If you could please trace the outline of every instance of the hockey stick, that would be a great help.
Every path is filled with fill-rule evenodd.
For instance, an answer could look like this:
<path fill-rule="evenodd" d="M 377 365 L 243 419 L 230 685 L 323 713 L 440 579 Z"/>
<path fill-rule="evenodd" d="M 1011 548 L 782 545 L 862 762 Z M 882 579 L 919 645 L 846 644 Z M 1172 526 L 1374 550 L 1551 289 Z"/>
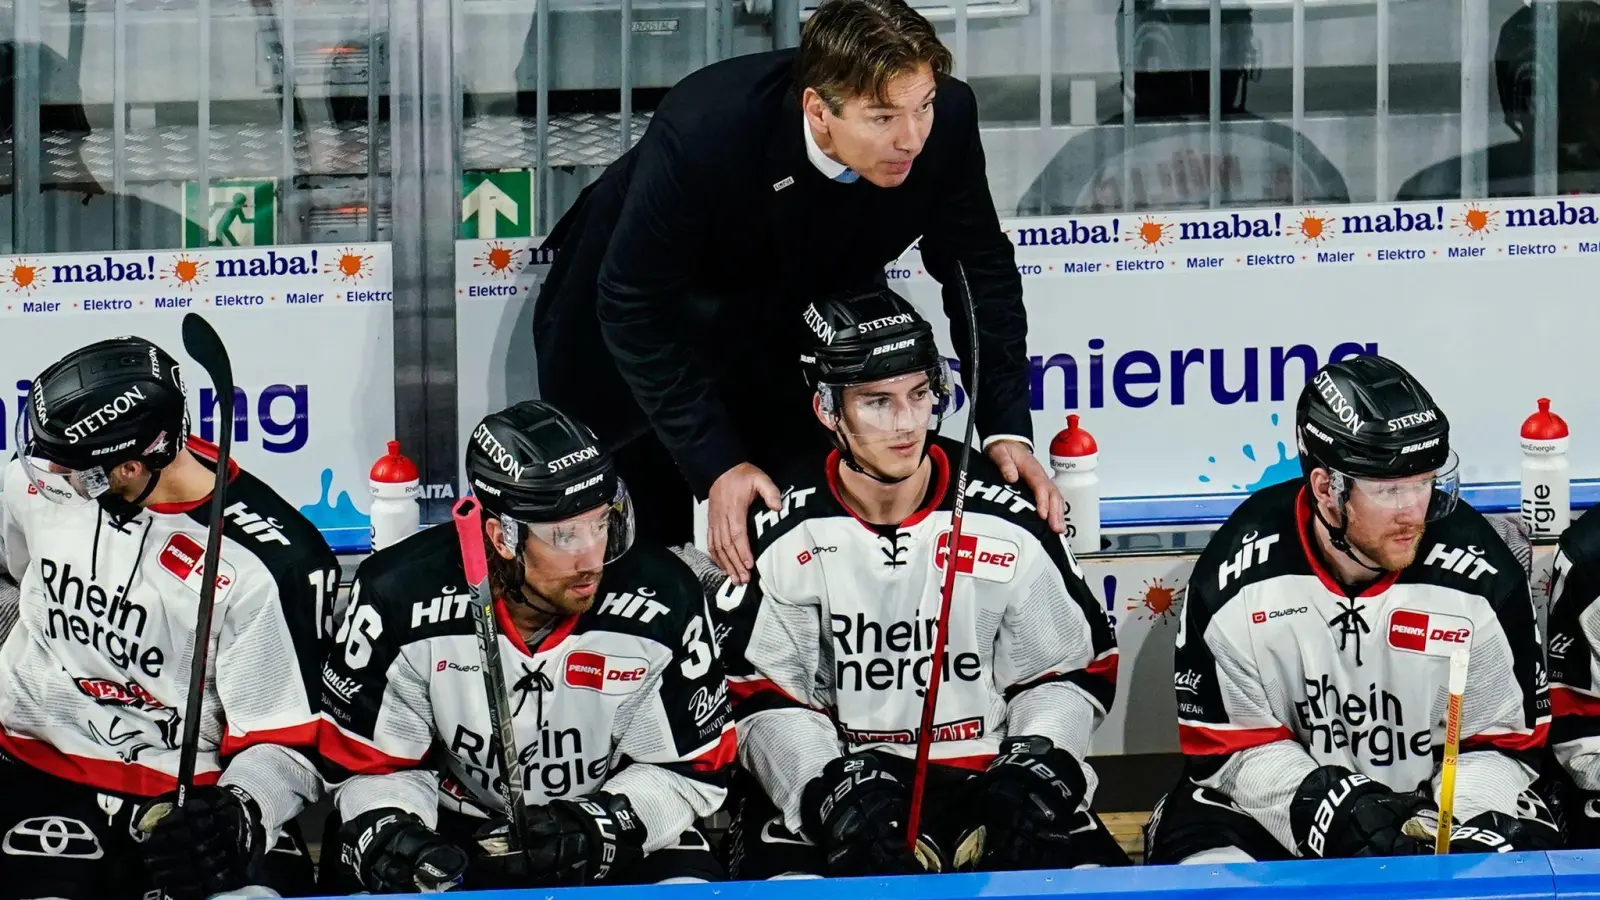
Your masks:
<path fill-rule="evenodd" d="M 506 808 L 508 855 L 520 853 L 523 842 L 517 830 L 517 811 L 523 795 L 523 771 L 518 752 L 506 684 L 500 657 L 499 630 L 495 615 L 493 596 L 489 586 L 481 507 L 474 497 L 466 496 L 456 503 L 452 510 L 468 585 L 471 592 L 476 637 L 479 645 L 484 685 L 487 696 L 491 733 L 498 738 L 503 785 L 499 793 Z"/>
<path fill-rule="evenodd" d="M 225 492 L 230 464 L 234 406 L 234 380 L 228 353 L 216 331 L 201 315 L 188 313 L 182 323 L 182 336 L 186 353 L 205 369 L 212 383 L 215 400 L 218 406 L 216 422 L 219 434 L 214 487 L 212 492 L 207 541 L 203 557 L 199 607 L 192 639 L 192 658 L 177 780 L 176 807 L 184 808 L 194 785 L 203 702 L 211 643 L 210 634 L 216 596 L 216 573 L 219 567 L 226 508 Z M 179 435 L 173 438 L 181 442 L 187 436 Z"/>
<path fill-rule="evenodd" d="M 1430 836 L 1427 832 L 1426 823 L 1417 817 L 1407 821 L 1402 830 L 1407 836 L 1425 840 L 1430 837 L 1434 840 L 1436 856 L 1448 854 L 1453 826 L 1453 806 L 1459 750 L 1462 706 L 1469 662 L 1467 650 L 1459 649 L 1451 653 L 1447 688 L 1449 693 L 1445 744 L 1440 773 L 1440 784 L 1437 821 Z"/>
<path fill-rule="evenodd" d="M 971 449 L 975 438 L 978 379 L 978 347 L 974 306 L 963 266 L 958 260 L 955 265 L 971 351 L 970 365 L 962 374 L 962 382 L 968 395 L 968 416 L 958 468 L 939 613 L 928 682 L 917 739 L 917 750 L 907 826 L 907 847 L 914 856 L 917 851 L 923 800 L 939 688 L 952 598 L 957 571 Z"/>

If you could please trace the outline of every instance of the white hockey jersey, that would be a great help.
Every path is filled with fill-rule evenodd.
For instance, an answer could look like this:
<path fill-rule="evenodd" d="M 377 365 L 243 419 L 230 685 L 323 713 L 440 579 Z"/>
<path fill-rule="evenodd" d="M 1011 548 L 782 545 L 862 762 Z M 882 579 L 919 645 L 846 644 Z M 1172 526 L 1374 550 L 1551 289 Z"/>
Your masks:
<path fill-rule="evenodd" d="M 151 506 L 120 527 L 95 503 L 62 506 L 40 495 L 15 460 L 5 468 L 0 510 L 6 570 L 20 581 L 19 620 L 0 647 L 0 751 L 48 774 L 113 793 L 149 797 L 175 789 L 211 498 L 190 504 Z M 331 617 L 339 564 L 321 535 L 302 515 L 254 477 L 232 465 L 195 782 L 215 783 L 226 764 L 229 778 L 257 798 L 269 833 L 321 792 L 315 765 L 315 689 L 323 616 Z M 214 465 L 216 448 L 191 438 L 190 450 L 204 465 Z"/>
<path fill-rule="evenodd" d="M 1600 598 L 1600 517 L 1591 510 L 1570 526 L 1561 537 L 1553 569 L 1547 631 L 1553 719 L 1549 741 L 1555 756 L 1578 787 L 1587 793 L 1600 792 L 1600 654 L 1600 603 L 1594 602 Z"/>
<path fill-rule="evenodd" d="M 755 504 L 749 522 L 757 563 L 747 586 L 726 585 L 715 601 L 739 733 L 740 756 L 797 831 L 803 787 L 843 752 L 872 749 L 914 758 L 939 611 L 954 495 L 949 459 L 959 454 L 959 444 L 941 439 L 928 451 L 935 468 L 927 502 L 898 526 L 872 526 L 855 517 L 837 496 L 838 453 L 814 462 L 787 482 L 780 512 Z M 973 453 L 953 598 L 930 759 L 945 766 L 982 770 L 1007 735 L 1043 735 L 1082 762 L 1093 732 L 1113 703 L 1118 657 L 1113 631 L 1065 542 L 1040 519 L 1024 487 L 1010 488 L 987 457 Z M 1091 800 L 1095 775 L 1085 766 Z"/>
<path fill-rule="evenodd" d="M 1332 579 L 1312 546 L 1311 510 L 1299 479 L 1260 490 L 1245 501 L 1211 539 L 1192 573 L 1174 660 L 1180 741 L 1191 779 L 1227 794 L 1288 848 L 1295 848 L 1288 809 L 1296 790 L 1310 772 L 1322 765 L 1342 766 L 1402 792 L 1436 781 L 1436 757 L 1443 749 L 1449 658 L 1455 648 L 1470 650 L 1453 814 L 1461 822 L 1488 811 L 1519 815 L 1518 797 L 1532 782 L 1548 733 L 1550 712 L 1546 670 L 1528 584 L 1522 566 L 1486 519 L 1463 501 L 1451 515 L 1428 526 L 1410 568 L 1384 576 L 1352 598 Z"/>

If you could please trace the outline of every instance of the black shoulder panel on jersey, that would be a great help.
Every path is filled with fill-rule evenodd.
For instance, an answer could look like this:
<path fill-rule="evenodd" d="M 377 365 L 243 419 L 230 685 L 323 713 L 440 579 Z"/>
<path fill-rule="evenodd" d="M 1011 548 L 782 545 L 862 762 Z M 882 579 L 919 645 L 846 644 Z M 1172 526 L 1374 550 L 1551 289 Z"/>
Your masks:
<path fill-rule="evenodd" d="M 327 646 L 331 643 L 334 609 L 340 569 L 338 561 L 320 532 L 297 510 L 262 481 L 241 468 L 228 482 L 223 513 L 223 536 L 256 557 L 273 578 L 278 599 L 295 651 L 303 687 L 313 714 L 320 708 L 320 670 Z M 209 498 L 188 511 L 189 518 L 209 529 L 212 506 Z M 213 461 L 196 456 L 208 469 L 216 470 Z"/>
<path fill-rule="evenodd" d="M 590 611 L 580 616 L 576 631 L 597 630 L 627 634 L 650 639 L 673 649 L 679 646 L 685 623 L 691 618 L 705 611 L 705 592 L 689 566 L 662 545 L 639 539 L 622 557 L 606 566 L 599 585 L 598 598 Z"/>
<path fill-rule="evenodd" d="M 1559 539 L 1559 548 L 1574 567 L 1590 567 L 1600 564 L 1600 513 L 1591 509 L 1572 522 Z"/>
<path fill-rule="evenodd" d="M 1243 501 L 1209 540 L 1197 561 L 1191 576 L 1186 602 L 1192 604 L 1198 600 L 1204 603 L 1203 617 L 1205 621 L 1245 586 L 1273 577 L 1312 573 L 1301 539 L 1297 509 L 1303 480 L 1295 479 L 1258 490 Z"/>
<path fill-rule="evenodd" d="M 395 647 L 446 635 L 472 633 L 471 598 L 461 559 L 459 540 L 453 521 L 432 526 L 363 560 L 357 569 L 355 577 L 362 599 L 378 611 L 388 632 L 401 636 Z"/>
<path fill-rule="evenodd" d="M 754 500 L 747 515 L 747 527 L 753 555 L 757 559 L 778 539 L 807 519 L 843 516 L 850 517 L 851 513 L 838 501 L 829 482 L 828 473 L 832 458 L 830 454 L 810 454 L 794 461 L 782 471 L 776 482 L 782 493 L 782 503 L 779 511 L 771 511 L 759 496 Z"/>
<path fill-rule="evenodd" d="M 1415 562 L 1400 575 L 1399 583 L 1432 584 L 1486 597 L 1499 614 L 1501 604 L 1510 596 L 1524 603 L 1527 598 L 1527 583 L 1521 563 L 1487 519 L 1467 502 L 1461 500 L 1449 516 L 1428 525 L 1421 539 Z"/>
<path fill-rule="evenodd" d="M 1006 482 L 997 465 L 974 446 L 970 456 L 967 487 L 966 510 L 999 518 L 1025 529 L 1042 541 L 1047 538 L 1058 539 L 1047 522 L 1039 517 L 1032 490 L 1022 482 L 1011 484 Z M 938 508 L 945 510 L 953 510 L 962 448 L 961 442 L 938 435 L 934 443 L 944 454 L 950 467 L 949 483 Z"/>

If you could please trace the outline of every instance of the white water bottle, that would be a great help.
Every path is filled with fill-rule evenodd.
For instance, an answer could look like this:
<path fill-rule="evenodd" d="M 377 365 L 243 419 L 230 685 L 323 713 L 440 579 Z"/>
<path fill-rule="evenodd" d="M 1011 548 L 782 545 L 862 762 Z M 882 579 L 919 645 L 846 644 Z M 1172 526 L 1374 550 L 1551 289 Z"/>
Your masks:
<path fill-rule="evenodd" d="M 1054 476 L 1053 481 L 1065 500 L 1066 536 L 1075 555 L 1100 551 L 1100 536 L 1099 479 L 1097 474 L 1098 448 L 1094 438 L 1079 425 L 1079 415 L 1071 414 L 1067 416 L 1068 427 L 1056 435 L 1051 444 L 1050 457 Z"/>
<path fill-rule="evenodd" d="M 1539 398 L 1537 412 L 1527 418 L 1521 427 L 1520 442 L 1524 456 L 1521 465 L 1521 517 L 1534 540 L 1557 538 L 1570 524 L 1570 481 L 1569 464 L 1566 456 L 1569 440 L 1568 426 L 1561 417 L 1551 412 L 1549 398 Z"/>
<path fill-rule="evenodd" d="M 369 487 L 372 498 L 370 535 L 372 552 L 376 552 L 416 533 L 420 527 L 420 507 L 418 503 L 421 493 L 419 474 L 414 464 L 400 453 L 400 442 L 392 440 L 388 442 L 388 453 L 373 465 L 369 477 Z"/>

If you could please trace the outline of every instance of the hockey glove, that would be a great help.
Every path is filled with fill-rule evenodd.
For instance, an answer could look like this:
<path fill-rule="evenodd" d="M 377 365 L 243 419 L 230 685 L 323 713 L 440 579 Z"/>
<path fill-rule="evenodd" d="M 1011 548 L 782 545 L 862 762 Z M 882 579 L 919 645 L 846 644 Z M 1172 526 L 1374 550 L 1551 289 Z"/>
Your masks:
<path fill-rule="evenodd" d="M 572 800 L 553 800 L 545 804 L 520 806 L 517 811 L 517 825 L 523 846 L 521 854 L 510 854 L 507 839 L 508 822 L 499 821 L 481 828 L 476 839 L 483 853 L 481 858 L 485 869 L 506 885 L 573 886 L 601 883 L 630 869 L 643 858 L 646 829 L 626 796 L 599 792 Z"/>
<path fill-rule="evenodd" d="M 199 900 L 247 885 L 252 862 L 267 849 L 258 805 L 242 787 L 213 785 L 193 788 L 186 808 L 178 808 L 176 792 L 162 795 L 144 804 L 133 819 L 145 837 L 141 848 L 150 880 L 172 900 Z"/>
<path fill-rule="evenodd" d="M 357 875 L 363 887 L 374 893 L 430 893 L 446 891 L 460 885 L 469 863 L 466 852 L 428 828 L 414 814 L 395 808 L 380 808 L 362 814 L 342 825 L 341 832 L 341 861 Z"/>
<path fill-rule="evenodd" d="M 1431 844 L 1403 833 L 1406 822 L 1422 810 L 1432 806 L 1431 801 L 1417 794 L 1400 794 L 1365 776 L 1338 766 L 1324 766 L 1307 775 L 1297 790 L 1290 809 L 1291 828 L 1301 856 L 1329 858 L 1398 856 L 1432 853 Z"/>
<path fill-rule="evenodd" d="M 822 773 L 807 785 L 802 796 L 802 829 L 823 852 L 830 876 L 854 876 L 916 874 L 940 871 L 943 867 L 939 851 L 930 841 L 919 837 L 918 853 L 912 854 L 906 847 L 909 787 L 884 768 L 878 757 L 867 752 L 831 759 Z"/>
<path fill-rule="evenodd" d="M 1076 815 L 1086 792 L 1086 782 L 1079 761 L 1045 737 L 1008 737 L 984 773 L 971 782 L 975 826 L 957 843 L 955 867 L 999 871 L 1058 867 L 1066 852 L 1072 828 L 1083 821 Z"/>
<path fill-rule="evenodd" d="M 1563 847 L 1563 837 L 1553 824 L 1535 819 L 1520 818 L 1489 810 L 1453 828 L 1451 834 L 1450 853 L 1490 853 L 1555 850 Z"/>

